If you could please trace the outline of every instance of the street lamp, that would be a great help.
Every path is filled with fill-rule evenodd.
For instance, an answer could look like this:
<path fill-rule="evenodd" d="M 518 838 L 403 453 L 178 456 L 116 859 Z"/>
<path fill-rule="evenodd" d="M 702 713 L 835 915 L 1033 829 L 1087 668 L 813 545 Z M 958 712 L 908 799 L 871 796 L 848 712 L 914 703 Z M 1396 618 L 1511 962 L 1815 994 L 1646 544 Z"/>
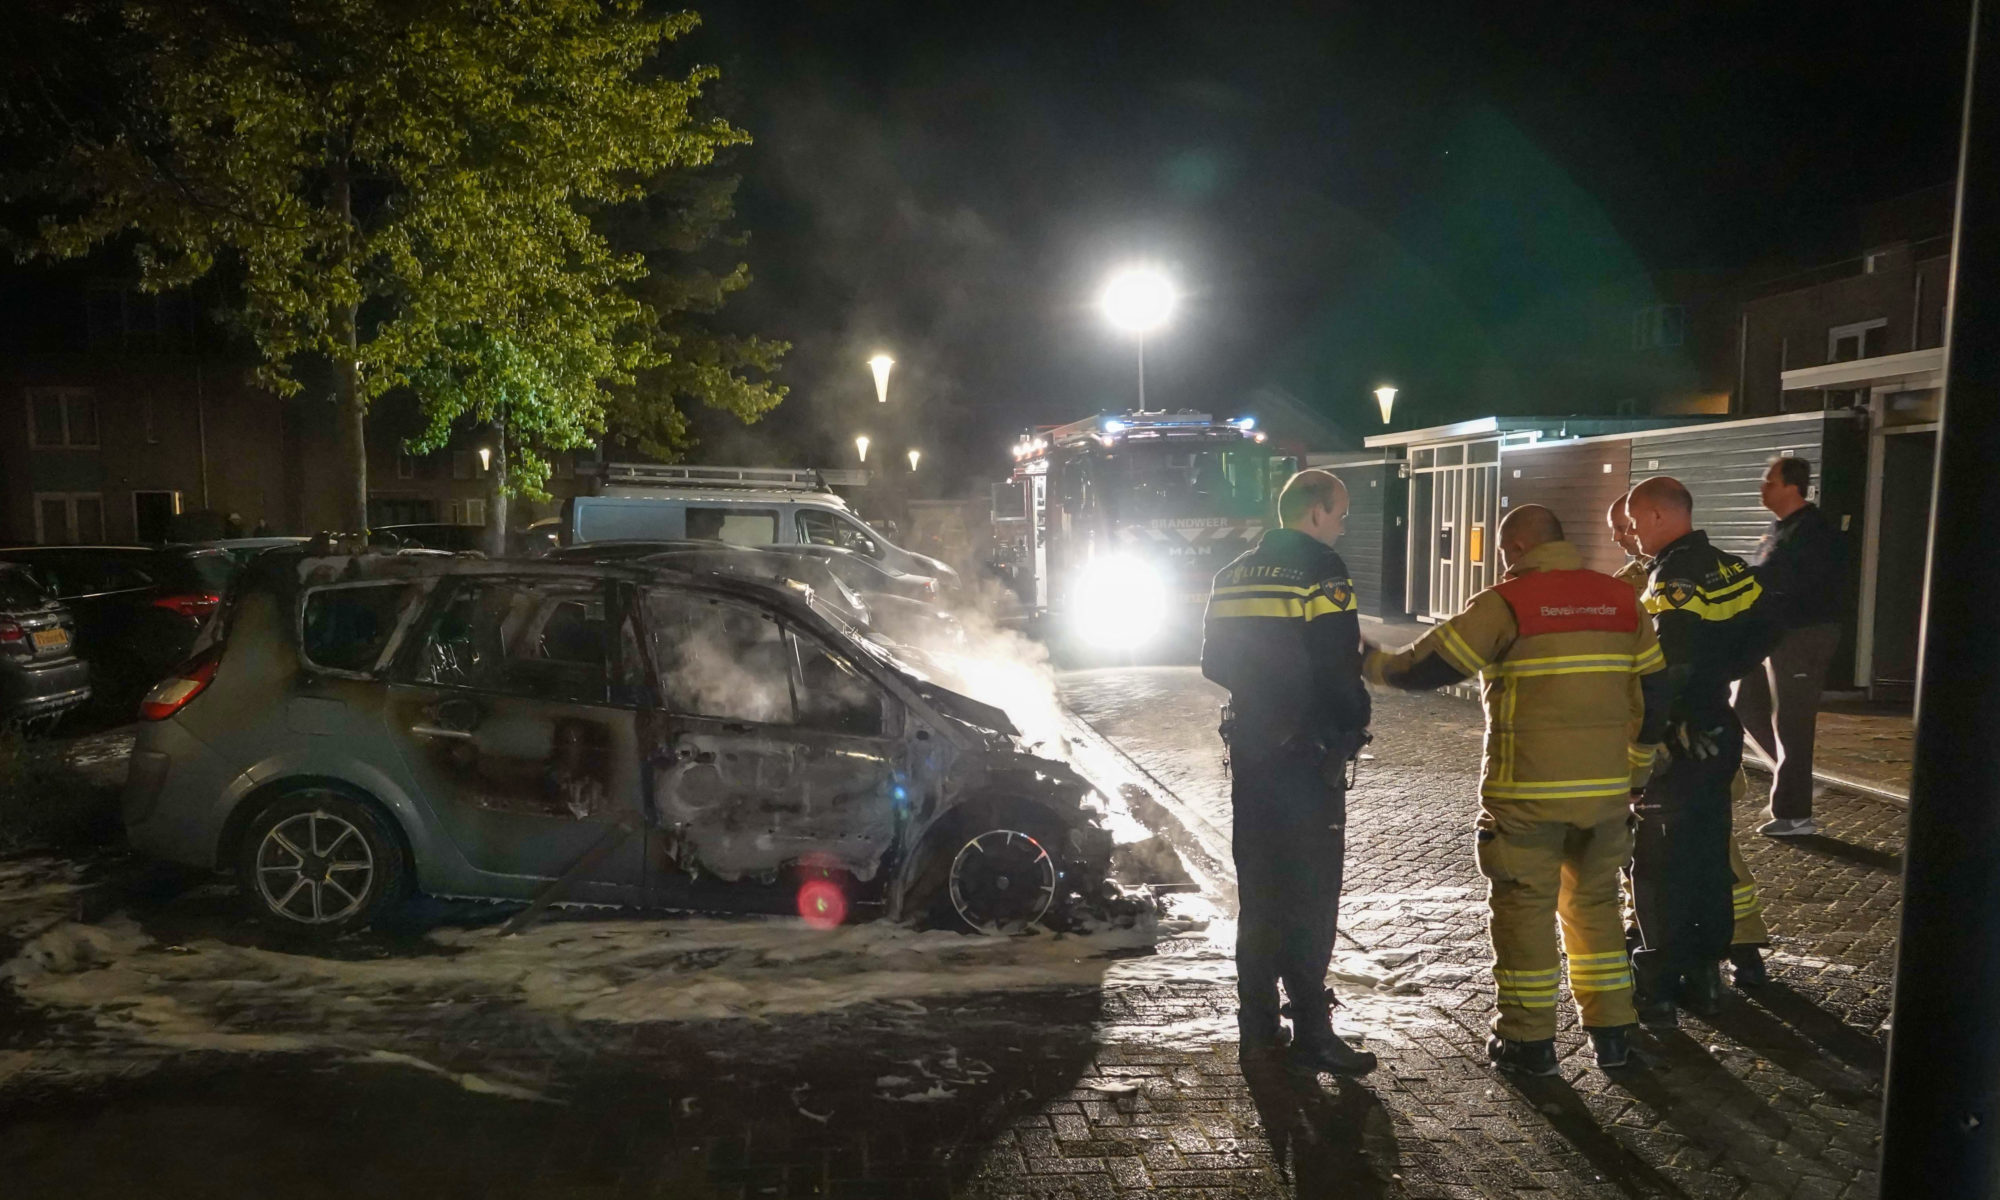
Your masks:
<path fill-rule="evenodd" d="M 491 448 L 482 446 L 477 451 L 480 461 L 481 471 L 484 472 L 490 469 L 492 453 Z"/>
<path fill-rule="evenodd" d="M 865 464 L 867 451 L 870 444 L 870 438 L 865 435 L 860 435 L 855 438 L 855 443 L 859 460 Z"/>
<path fill-rule="evenodd" d="M 912 448 L 907 452 L 910 468 L 913 472 L 917 470 L 921 454 L 920 449 Z"/>
<path fill-rule="evenodd" d="M 1385 385 L 1375 389 L 1374 394 L 1381 412 L 1382 420 L 1385 425 L 1390 423 L 1393 403 L 1399 389 L 1393 386 Z"/>
<path fill-rule="evenodd" d="M 879 403 L 886 403 L 889 374 L 895 360 L 887 354 L 879 352 L 868 360 L 868 364 L 872 371 Z"/>
<path fill-rule="evenodd" d="M 1141 412 L 1145 409 L 1144 384 L 1144 344 L 1147 335 L 1164 327 L 1172 315 L 1177 299 L 1176 289 L 1164 273 L 1155 267 L 1139 265 L 1123 268 L 1112 275 L 1099 298 L 1099 309 L 1114 327 L 1135 337 L 1138 354 L 1138 401 Z"/>

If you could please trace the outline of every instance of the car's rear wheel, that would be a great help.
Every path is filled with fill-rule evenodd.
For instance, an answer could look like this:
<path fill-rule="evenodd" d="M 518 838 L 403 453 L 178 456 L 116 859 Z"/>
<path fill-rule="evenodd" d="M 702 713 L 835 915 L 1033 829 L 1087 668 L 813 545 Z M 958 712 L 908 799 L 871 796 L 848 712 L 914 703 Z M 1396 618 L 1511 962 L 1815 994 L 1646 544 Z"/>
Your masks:
<path fill-rule="evenodd" d="M 1041 838 L 1018 828 L 991 828 L 975 833 L 957 846 L 947 871 L 944 898 L 960 927 L 982 934 L 999 936 L 1023 933 L 1047 917 L 1056 899 L 1060 876 L 1054 859 Z"/>
<path fill-rule="evenodd" d="M 380 811 L 368 802 L 332 789 L 311 788 L 286 793 L 269 803 L 245 828 L 238 864 L 239 885 L 250 908 L 263 923 L 286 934 L 326 940 L 364 927 L 402 894 L 407 871 L 403 848 Z"/>

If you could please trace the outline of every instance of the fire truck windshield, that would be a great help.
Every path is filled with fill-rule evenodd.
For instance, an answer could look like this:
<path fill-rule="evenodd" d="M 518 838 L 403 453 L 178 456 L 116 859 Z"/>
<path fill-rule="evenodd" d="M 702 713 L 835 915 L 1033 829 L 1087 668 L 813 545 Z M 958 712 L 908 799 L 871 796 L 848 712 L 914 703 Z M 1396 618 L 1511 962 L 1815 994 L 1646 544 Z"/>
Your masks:
<path fill-rule="evenodd" d="M 1262 448 L 1200 449 L 1168 445 L 1128 446 L 1093 453 L 1090 472 L 1100 494 L 1114 518 L 1125 521 L 1180 517 L 1259 517 L 1266 511 L 1270 453 Z"/>

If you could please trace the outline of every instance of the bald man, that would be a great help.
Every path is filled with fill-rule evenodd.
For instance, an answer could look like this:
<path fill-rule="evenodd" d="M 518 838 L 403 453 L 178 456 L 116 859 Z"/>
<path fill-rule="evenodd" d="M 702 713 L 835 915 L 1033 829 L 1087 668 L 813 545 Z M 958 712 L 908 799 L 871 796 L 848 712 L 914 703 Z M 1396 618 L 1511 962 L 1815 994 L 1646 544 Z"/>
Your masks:
<path fill-rule="evenodd" d="M 1733 928 L 1729 955 L 1733 968 L 1732 981 L 1741 988 L 1756 988 L 1769 980 L 1761 951 L 1769 942 L 1769 934 L 1753 876 L 1741 854 L 1737 840 L 1732 834 L 1728 846 L 1732 885 Z M 1613 540 L 1629 557 L 1614 575 L 1643 595 L 1648 590 L 1653 561 L 1642 551 L 1633 528 L 1625 496 L 1621 495 L 1608 506 L 1606 520 Z M 1731 809 L 1748 794 L 1747 782 L 1740 767 L 1731 784 Z"/>
<path fill-rule="evenodd" d="M 1431 689 L 1481 674 L 1487 726 L 1474 854 L 1487 880 L 1497 1005 L 1488 1055 L 1502 1070 L 1538 1076 L 1558 1073 L 1554 1042 L 1559 975 L 1566 956 L 1570 989 L 1602 1068 L 1628 1064 L 1630 1027 L 1636 1022 L 1618 882 L 1633 849 L 1629 802 L 1652 758 L 1636 754 L 1632 739 L 1646 719 L 1648 693 L 1666 663 L 1631 586 L 1585 568 L 1553 512 L 1525 504 L 1502 520 L 1498 543 L 1506 577 L 1410 647 L 1394 655 L 1371 649 L 1362 662 L 1369 681 L 1407 689 Z"/>
<path fill-rule="evenodd" d="M 1642 604 L 1651 616 L 1667 663 L 1664 703 L 1650 712 L 1639 740 L 1646 748 L 1664 743 L 1664 762 L 1655 769 L 1636 808 L 1639 820 L 1631 878 L 1643 944 L 1634 954 L 1640 1019 L 1650 1024 L 1674 1025 L 1679 1007 L 1711 1015 L 1722 1003 L 1718 961 L 1730 953 L 1734 919 L 1729 851 L 1731 836 L 1731 786 L 1741 766 L 1743 732 L 1730 703 L 1732 684 L 1767 654 L 1773 629 L 1757 607 L 1762 591 L 1747 562 L 1712 545 L 1694 523 L 1693 499 L 1683 484 L 1669 476 L 1641 482 L 1626 498 L 1639 549 L 1654 560 Z"/>

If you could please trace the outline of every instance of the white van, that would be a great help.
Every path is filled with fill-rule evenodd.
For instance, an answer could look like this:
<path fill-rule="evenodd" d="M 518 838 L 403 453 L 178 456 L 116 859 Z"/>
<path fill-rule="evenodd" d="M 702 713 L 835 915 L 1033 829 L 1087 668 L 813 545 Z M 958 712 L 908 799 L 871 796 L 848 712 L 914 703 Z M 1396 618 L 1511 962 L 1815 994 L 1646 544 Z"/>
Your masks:
<path fill-rule="evenodd" d="M 598 495 L 573 497 L 563 503 L 560 538 L 564 545 L 611 540 L 707 540 L 742 546 L 801 544 L 834 546 L 859 553 L 905 573 L 935 577 L 945 588 L 959 585 L 957 573 L 942 561 L 898 547 L 858 518 L 844 500 L 829 489 L 821 473 L 811 470 L 607 463 Z"/>

